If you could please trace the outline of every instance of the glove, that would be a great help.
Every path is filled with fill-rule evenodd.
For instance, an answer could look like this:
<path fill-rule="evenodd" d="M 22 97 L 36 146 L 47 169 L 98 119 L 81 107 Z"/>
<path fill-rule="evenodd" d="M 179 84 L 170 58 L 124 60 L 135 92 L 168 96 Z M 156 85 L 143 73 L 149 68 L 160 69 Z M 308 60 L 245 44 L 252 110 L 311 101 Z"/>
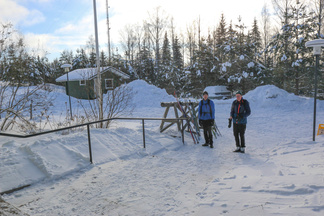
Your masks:
<path fill-rule="evenodd" d="M 228 128 L 231 128 L 232 123 L 232 119 L 229 118 L 228 121 L 229 121 L 228 124 Z"/>
<path fill-rule="evenodd" d="M 203 126 L 203 120 L 199 120 L 199 126 Z"/>
<path fill-rule="evenodd" d="M 209 123 L 210 123 L 210 126 L 214 126 L 215 120 L 213 119 L 211 119 Z"/>

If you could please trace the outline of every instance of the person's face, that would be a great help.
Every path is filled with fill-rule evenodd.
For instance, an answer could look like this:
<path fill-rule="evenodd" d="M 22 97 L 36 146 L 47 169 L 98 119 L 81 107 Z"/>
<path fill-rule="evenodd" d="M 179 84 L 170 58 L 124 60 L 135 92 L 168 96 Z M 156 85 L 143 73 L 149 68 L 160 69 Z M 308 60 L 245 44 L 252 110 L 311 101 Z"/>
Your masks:
<path fill-rule="evenodd" d="M 242 98 L 242 95 L 238 94 L 236 94 L 236 98 L 239 102 Z"/>
<path fill-rule="evenodd" d="M 207 100 L 208 98 L 208 94 L 204 94 L 203 96 L 204 100 Z"/>

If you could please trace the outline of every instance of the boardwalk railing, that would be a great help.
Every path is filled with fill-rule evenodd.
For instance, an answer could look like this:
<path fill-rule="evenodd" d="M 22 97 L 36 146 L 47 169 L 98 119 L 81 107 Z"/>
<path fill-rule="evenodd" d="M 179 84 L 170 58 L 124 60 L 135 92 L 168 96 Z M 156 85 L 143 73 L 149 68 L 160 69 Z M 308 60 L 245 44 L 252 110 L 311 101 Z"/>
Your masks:
<path fill-rule="evenodd" d="M 146 148 L 145 137 L 145 121 L 161 121 L 166 119 L 164 118 L 125 118 L 121 117 L 119 118 L 112 118 L 95 121 L 82 124 L 75 125 L 67 127 L 36 133 L 24 135 L 5 133 L 0 133 L 0 136 L 14 137 L 17 138 L 28 138 L 56 132 L 77 128 L 86 126 L 87 128 L 88 139 L 89 151 L 90 163 L 93 163 L 92 154 L 91 144 L 90 129 L 90 125 L 108 121 L 117 120 L 137 120 L 137 121 L 141 120 L 142 122 L 143 142 L 143 148 Z M 187 119 L 185 118 L 171 118 L 167 120 L 173 120 L 181 122 L 182 127 L 181 130 L 182 141 L 184 144 L 184 132 L 183 121 Z"/>

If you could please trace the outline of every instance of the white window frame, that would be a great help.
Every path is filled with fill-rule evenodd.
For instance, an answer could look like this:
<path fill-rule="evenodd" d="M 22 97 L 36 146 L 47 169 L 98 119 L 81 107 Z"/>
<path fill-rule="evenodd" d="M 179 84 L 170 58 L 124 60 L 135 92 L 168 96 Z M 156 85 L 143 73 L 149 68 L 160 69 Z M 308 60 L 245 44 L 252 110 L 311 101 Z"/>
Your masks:
<path fill-rule="evenodd" d="M 79 83 L 80 86 L 85 86 L 86 84 L 86 80 L 80 80 Z M 81 82 L 84 81 L 84 83 Z"/>
<path fill-rule="evenodd" d="M 105 79 L 105 85 L 105 89 L 114 89 L 114 85 L 113 80 L 112 78 L 108 79 Z M 110 80 L 112 85 L 113 86 L 109 87 L 107 86 L 107 82 L 106 81 L 107 81 Z"/>

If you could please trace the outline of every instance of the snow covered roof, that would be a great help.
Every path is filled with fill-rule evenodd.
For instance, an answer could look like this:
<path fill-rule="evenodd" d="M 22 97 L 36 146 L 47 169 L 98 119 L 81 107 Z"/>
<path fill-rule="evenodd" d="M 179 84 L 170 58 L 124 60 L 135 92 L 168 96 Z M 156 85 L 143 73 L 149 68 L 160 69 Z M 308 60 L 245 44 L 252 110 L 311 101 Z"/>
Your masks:
<path fill-rule="evenodd" d="M 97 73 L 97 68 L 84 68 L 82 69 L 77 69 L 72 71 L 68 73 L 69 79 L 69 81 L 90 80 L 93 79 L 96 77 Z M 124 79 L 129 79 L 130 77 L 130 76 L 123 72 L 111 66 L 107 67 L 101 67 L 100 69 L 102 74 L 108 71 L 109 71 L 123 78 Z M 64 74 L 56 79 L 56 82 L 66 82 L 67 80 L 67 74 Z"/>

